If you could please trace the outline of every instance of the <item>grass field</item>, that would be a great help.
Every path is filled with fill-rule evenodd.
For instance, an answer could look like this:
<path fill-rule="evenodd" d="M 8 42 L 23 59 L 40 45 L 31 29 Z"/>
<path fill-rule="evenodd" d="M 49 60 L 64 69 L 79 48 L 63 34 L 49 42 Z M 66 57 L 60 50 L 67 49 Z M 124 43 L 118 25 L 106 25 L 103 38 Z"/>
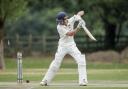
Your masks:
<path fill-rule="evenodd" d="M 23 80 L 24 80 L 23 84 L 17 84 L 17 77 L 16 60 L 14 59 L 6 59 L 6 70 L 1 70 L 0 73 L 0 89 L 128 89 L 128 66 L 127 64 L 111 63 L 96 63 L 88 62 L 87 64 L 88 82 L 89 80 L 88 86 L 78 86 L 78 78 L 77 67 L 74 61 L 73 61 L 69 59 L 64 60 L 62 65 L 60 69 L 57 73 L 50 86 L 45 86 L 47 87 L 41 86 L 39 84 L 43 76 L 46 72 L 50 63 L 52 58 L 41 58 L 43 59 L 35 58 L 24 58 L 23 61 Z M 26 80 L 30 80 L 30 83 L 26 83 Z"/>

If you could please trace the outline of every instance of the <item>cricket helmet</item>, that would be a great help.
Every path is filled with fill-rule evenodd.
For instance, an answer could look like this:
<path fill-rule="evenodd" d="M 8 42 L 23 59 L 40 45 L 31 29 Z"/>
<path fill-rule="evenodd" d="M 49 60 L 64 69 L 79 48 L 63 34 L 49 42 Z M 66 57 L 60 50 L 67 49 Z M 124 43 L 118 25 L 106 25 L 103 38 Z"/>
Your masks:
<path fill-rule="evenodd" d="M 59 21 L 63 21 L 64 20 L 64 16 L 65 17 L 68 15 L 64 12 L 59 12 L 57 15 L 56 20 Z"/>

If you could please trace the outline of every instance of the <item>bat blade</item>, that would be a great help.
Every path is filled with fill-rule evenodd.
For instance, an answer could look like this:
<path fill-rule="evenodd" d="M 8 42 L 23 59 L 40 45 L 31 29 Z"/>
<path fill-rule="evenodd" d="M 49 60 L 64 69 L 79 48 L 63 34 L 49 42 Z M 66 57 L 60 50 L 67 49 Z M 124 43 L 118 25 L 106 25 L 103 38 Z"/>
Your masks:
<path fill-rule="evenodd" d="M 79 24 L 81 25 L 81 26 L 89 37 L 93 40 L 96 41 L 95 37 L 92 35 L 90 31 L 86 28 L 85 24 L 86 24 L 84 20 L 82 19 Z"/>
<path fill-rule="evenodd" d="M 87 35 L 93 40 L 96 41 L 95 37 L 93 36 L 85 26 L 82 26 Z"/>

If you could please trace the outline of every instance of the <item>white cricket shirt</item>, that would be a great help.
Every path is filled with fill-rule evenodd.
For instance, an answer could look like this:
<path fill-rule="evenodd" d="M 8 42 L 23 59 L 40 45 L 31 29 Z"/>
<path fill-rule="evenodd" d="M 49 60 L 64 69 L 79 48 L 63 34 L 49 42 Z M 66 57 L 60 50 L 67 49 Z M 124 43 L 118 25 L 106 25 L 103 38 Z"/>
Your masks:
<path fill-rule="evenodd" d="M 59 34 L 60 38 L 58 44 L 61 46 L 67 46 L 74 45 L 75 44 L 74 37 L 75 36 L 67 36 L 66 33 L 73 30 L 73 28 L 75 21 L 77 21 L 81 20 L 81 17 L 79 15 L 75 15 L 69 19 L 68 20 L 68 25 L 67 26 L 58 24 L 57 26 L 57 30 Z"/>

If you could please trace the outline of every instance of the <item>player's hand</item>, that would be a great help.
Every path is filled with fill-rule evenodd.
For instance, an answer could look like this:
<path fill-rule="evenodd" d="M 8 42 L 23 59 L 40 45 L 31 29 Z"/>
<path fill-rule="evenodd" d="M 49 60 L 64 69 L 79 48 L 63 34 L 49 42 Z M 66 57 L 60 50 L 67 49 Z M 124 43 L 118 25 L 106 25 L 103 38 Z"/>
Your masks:
<path fill-rule="evenodd" d="M 82 16 L 84 15 L 84 11 L 79 11 L 77 14 L 77 15 Z"/>
<path fill-rule="evenodd" d="M 70 36 L 74 36 L 76 32 L 77 31 L 70 31 L 69 33 L 68 31 L 66 35 Z"/>

